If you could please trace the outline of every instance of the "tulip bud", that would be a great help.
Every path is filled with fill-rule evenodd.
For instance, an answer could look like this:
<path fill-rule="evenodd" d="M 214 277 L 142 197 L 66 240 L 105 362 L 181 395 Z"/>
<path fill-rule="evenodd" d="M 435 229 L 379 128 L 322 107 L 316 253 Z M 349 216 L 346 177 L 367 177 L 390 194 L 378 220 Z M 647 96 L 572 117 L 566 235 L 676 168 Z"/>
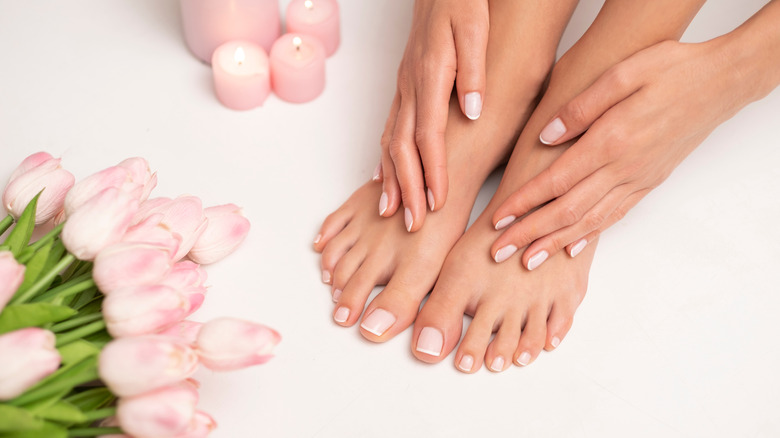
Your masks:
<path fill-rule="evenodd" d="M 172 263 L 170 259 L 170 254 L 166 248 L 144 243 L 124 243 L 120 242 L 109 246 L 100 251 L 95 259 L 92 274 L 94 280 L 101 292 L 108 295 L 118 290 L 156 284 L 164 278 L 172 268 Z"/>
<path fill-rule="evenodd" d="M 274 330 L 260 324 L 233 318 L 221 317 L 208 322 L 202 326 L 197 338 L 197 351 L 201 361 L 206 367 L 216 371 L 229 371 L 267 362 L 272 358 L 272 350 L 281 340 L 280 335 Z"/>
<path fill-rule="evenodd" d="M 250 222 L 243 215 L 240 208 L 232 203 L 224 205 L 206 208 L 204 214 L 208 220 L 208 225 L 206 229 L 197 240 L 188 255 L 190 259 L 201 264 L 210 264 L 222 259 L 234 251 L 244 240 L 250 228 Z"/>
<path fill-rule="evenodd" d="M 157 184 L 157 178 L 156 173 L 152 173 L 148 163 L 144 158 L 138 157 L 132 157 L 121 162 L 116 166 L 127 169 L 133 182 L 142 186 L 143 187 L 140 199 L 141 202 L 147 200 L 151 192 Z"/>
<path fill-rule="evenodd" d="M 167 277 L 163 279 L 160 283 L 184 293 L 187 297 L 190 303 L 190 308 L 187 314 L 187 317 L 198 310 L 204 301 L 207 290 L 203 283 L 206 278 L 206 273 L 196 264 L 190 261 L 186 261 L 177 263 Z"/>
<path fill-rule="evenodd" d="M 93 260 L 98 253 L 107 246 L 120 241 L 128 227 L 133 216 L 138 208 L 138 201 L 129 195 L 116 188 L 108 188 L 91 198 L 69 217 L 64 226 L 61 236 L 66 248 L 80 260 Z"/>
<path fill-rule="evenodd" d="M 18 263 L 10 251 L 0 251 L 0 314 L 2 310 L 18 289 L 24 278 L 25 266 Z"/>
<path fill-rule="evenodd" d="M 196 411 L 194 416 L 189 426 L 185 432 L 177 436 L 176 438 L 206 438 L 217 426 L 216 422 L 211 416 L 204 412 L 200 411 Z"/>
<path fill-rule="evenodd" d="M 0 335 L 0 386 L 0 400 L 10 400 L 22 394 L 29 388 L 58 369 L 60 362 L 60 356 L 55 347 L 55 335 L 50 331 L 35 327 L 26 328 Z"/>
<path fill-rule="evenodd" d="M 185 342 L 190 345 L 194 345 L 198 334 L 203 324 L 202 323 L 188 320 L 183 320 L 171 326 L 156 333 L 160 335 L 172 337 L 181 341 Z"/>
<path fill-rule="evenodd" d="M 197 355 L 192 348 L 185 343 L 165 336 L 150 335 L 144 336 L 115 339 L 105 346 L 99 357 L 99 374 L 102 380 L 114 394 L 124 397 L 140 394 L 151 390 L 182 381 L 192 375 L 197 368 L 198 362 Z"/>
<path fill-rule="evenodd" d="M 117 407 L 117 418 L 123 431 L 133 436 L 144 437 L 172 437 L 186 431 L 191 425 L 195 415 L 195 409 L 198 399 L 198 394 L 195 388 L 186 382 L 178 384 L 166 386 L 149 392 L 133 396 L 120 398 Z"/>
<path fill-rule="evenodd" d="M 54 159 L 48 153 L 42 152 L 28 156 L 13 173 L 3 194 L 3 205 L 9 213 L 18 219 L 21 214 L 32 199 L 40 192 L 36 210 L 35 223 L 40 224 L 45 223 L 57 214 L 63 207 L 63 203 L 67 193 L 73 187 L 75 179 L 71 173 L 61 168 L 59 159 Z"/>
<path fill-rule="evenodd" d="M 102 309 L 108 332 L 115 338 L 148 334 L 164 329 L 180 321 L 187 315 L 190 308 L 188 296 L 181 292 L 166 286 L 154 285 L 150 286 L 141 286 L 115 291 L 105 298 L 102 305 Z"/>
<path fill-rule="evenodd" d="M 114 188 L 123 192 L 133 199 L 139 202 L 144 188 L 143 185 L 137 183 L 132 180 L 129 170 L 125 168 L 116 166 L 112 166 L 94 174 L 76 183 L 70 191 L 65 199 L 65 211 L 67 218 L 72 215 L 87 202 L 98 194 L 109 188 Z"/>
<path fill-rule="evenodd" d="M 161 198 L 151 199 L 143 203 L 139 212 L 135 217 L 134 222 L 139 223 L 151 215 L 156 214 L 163 214 L 160 223 L 166 226 L 174 233 L 178 234 L 181 238 L 180 246 L 173 260 L 179 260 L 190 251 L 195 242 L 207 227 L 207 220 L 203 212 L 201 200 L 194 196 L 181 196 L 172 200 Z"/>
<path fill-rule="evenodd" d="M 132 226 L 128 229 L 123 237 L 122 241 L 126 242 L 147 243 L 161 246 L 167 249 L 169 253 L 169 257 L 172 261 L 177 252 L 181 242 L 181 237 L 161 222 L 163 215 L 159 214 L 153 214 L 142 221 Z"/>

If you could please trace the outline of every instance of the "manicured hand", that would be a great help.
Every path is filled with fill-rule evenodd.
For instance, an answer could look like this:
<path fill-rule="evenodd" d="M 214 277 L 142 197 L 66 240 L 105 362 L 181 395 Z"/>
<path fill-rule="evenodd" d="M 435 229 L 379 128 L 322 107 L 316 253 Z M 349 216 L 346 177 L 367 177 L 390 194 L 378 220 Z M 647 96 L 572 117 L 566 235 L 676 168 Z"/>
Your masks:
<path fill-rule="evenodd" d="M 499 263 L 520 248 L 529 245 L 522 257 L 522 262 L 530 271 L 565 246 L 573 258 L 603 230 L 623 217 L 640 199 L 666 179 L 676 166 L 702 142 L 718 125 L 732 116 L 753 98 L 760 87 L 747 78 L 756 78 L 749 63 L 740 62 L 741 57 L 725 36 L 704 43 L 690 44 L 666 41 L 641 51 L 610 69 L 588 88 L 562 108 L 541 132 L 540 141 L 554 147 L 584 134 L 548 168 L 511 195 L 494 213 L 493 222 L 497 229 L 503 229 L 522 216 L 494 242 L 490 252 Z"/>
<path fill-rule="evenodd" d="M 484 0 L 416 0 L 412 29 L 398 73 L 397 93 L 394 99 L 381 141 L 382 151 L 381 168 L 377 168 L 373 179 L 383 181 L 383 190 L 379 204 L 379 214 L 386 217 L 392 216 L 403 202 L 407 231 L 416 231 L 422 226 L 426 212 L 426 201 L 432 211 L 443 207 L 447 196 L 448 182 L 444 136 L 453 84 L 456 85 L 461 111 L 470 119 L 476 119 L 480 116 L 485 85 L 485 60 L 488 36 L 488 2 Z"/>

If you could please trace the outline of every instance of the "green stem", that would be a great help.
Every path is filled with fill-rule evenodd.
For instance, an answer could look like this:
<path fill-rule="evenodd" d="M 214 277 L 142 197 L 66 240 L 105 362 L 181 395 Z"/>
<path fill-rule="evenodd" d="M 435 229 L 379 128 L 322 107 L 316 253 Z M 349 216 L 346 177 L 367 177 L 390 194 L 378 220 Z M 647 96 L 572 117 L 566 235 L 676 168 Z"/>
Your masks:
<path fill-rule="evenodd" d="M 36 302 L 45 301 L 55 297 L 66 297 L 71 296 L 95 286 L 95 283 L 90 274 L 85 274 L 73 280 L 58 286 L 32 299 L 31 301 Z"/>
<path fill-rule="evenodd" d="M 106 435 L 123 434 L 124 432 L 118 427 L 93 427 L 95 428 L 90 428 L 72 429 L 68 430 L 68 437 L 90 437 L 95 436 Z"/>
<path fill-rule="evenodd" d="M 13 224 L 14 220 L 13 215 L 12 217 L 9 213 L 6 217 L 1 220 L 0 221 L 0 235 L 1 235 Z"/>
<path fill-rule="evenodd" d="M 91 323 L 74 330 L 64 333 L 59 334 L 55 337 L 57 338 L 56 347 L 61 347 L 77 340 L 81 339 L 94 333 L 98 332 L 106 327 L 105 321 L 101 319 L 101 320 Z"/>
<path fill-rule="evenodd" d="M 39 386 L 8 402 L 10 404 L 14 406 L 23 406 L 51 396 L 65 390 L 69 390 L 78 385 L 84 384 L 98 379 L 97 361 L 97 357 L 91 357 L 74 366 L 66 372 L 72 375 L 67 377 L 60 376 L 49 382 L 43 381 L 42 385 L 39 381 Z"/>
<path fill-rule="evenodd" d="M 76 259 L 72 254 L 68 253 L 61 259 L 61 261 L 22 294 L 13 298 L 10 304 L 16 304 L 23 303 L 38 293 L 42 289 L 48 286 L 58 273 L 64 269 Z"/>
<path fill-rule="evenodd" d="M 86 422 L 90 422 L 105 418 L 114 415 L 116 412 L 116 407 L 109 407 L 107 408 L 99 409 L 89 412 L 85 412 Z"/>
<path fill-rule="evenodd" d="M 53 228 L 53 229 L 29 246 L 33 251 L 36 251 L 46 244 L 50 241 L 55 239 L 61 232 L 64 226 L 64 223 L 61 223 Z"/>
<path fill-rule="evenodd" d="M 52 326 L 50 330 L 57 333 L 77 327 L 81 326 L 88 323 L 98 320 L 102 318 L 102 315 L 99 311 L 98 313 L 90 314 L 78 317 L 73 318 Z"/>

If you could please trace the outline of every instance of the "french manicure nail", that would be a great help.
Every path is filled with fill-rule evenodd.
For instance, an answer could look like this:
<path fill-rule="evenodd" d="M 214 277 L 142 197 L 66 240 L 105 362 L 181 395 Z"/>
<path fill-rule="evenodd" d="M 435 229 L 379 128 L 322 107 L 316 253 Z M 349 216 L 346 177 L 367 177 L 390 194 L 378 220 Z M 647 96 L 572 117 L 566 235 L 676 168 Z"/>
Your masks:
<path fill-rule="evenodd" d="M 334 316 L 334 320 L 337 322 L 342 323 L 346 322 L 349 317 L 350 312 L 348 308 L 346 307 L 339 307 L 335 313 Z"/>
<path fill-rule="evenodd" d="M 514 245 L 510 244 L 499 249 L 496 253 L 494 257 L 495 262 L 500 263 L 504 261 L 510 257 L 516 252 L 518 248 Z"/>
<path fill-rule="evenodd" d="M 433 194 L 433 193 L 430 188 L 427 191 L 427 198 L 430 208 L 431 211 L 434 211 L 435 205 L 435 200 Z"/>
<path fill-rule="evenodd" d="M 318 244 L 321 240 L 322 236 L 321 234 L 317 234 L 317 236 L 315 238 L 313 243 L 316 244 Z"/>
<path fill-rule="evenodd" d="M 388 196 L 384 191 L 380 197 L 379 206 L 379 212 L 380 216 L 384 215 L 384 214 L 388 207 Z"/>
<path fill-rule="evenodd" d="M 458 368 L 462 371 L 466 372 L 470 372 L 472 369 L 474 361 L 473 357 L 470 355 L 464 355 L 461 359 L 458 365 Z"/>
<path fill-rule="evenodd" d="M 517 363 L 522 366 L 527 366 L 531 359 L 531 354 L 527 352 L 523 352 L 517 359 Z"/>
<path fill-rule="evenodd" d="M 338 300 L 342 293 L 342 290 L 338 289 L 335 289 L 332 294 L 332 298 L 334 302 L 338 302 Z"/>
<path fill-rule="evenodd" d="M 577 256 L 585 247 L 588 243 L 586 239 L 582 239 L 579 241 L 571 248 L 570 255 L 572 258 Z"/>
<path fill-rule="evenodd" d="M 438 357 L 441 353 L 443 346 L 443 335 L 441 331 L 435 328 L 429 327 L 424 327 L 421 331 L 418 340 L 416 350 L 419 352 Z"/>
<path fill-rule="evenodd" d="M 504 228 L 517 219 L 514 215 L 510 215 L 501 219 L 496 223 L 495 228 L 496 230 L 500 230 Z"/>
<path fill-rule="evenodd" d="M 551 339 L 551 344 L 553 348 L 557 348 L 559 345 L 561 341 L 557 336 L 556 336 Z"/>
<path fill-rule="evenodd" d="M 479 92 L 469 92 L 464 97 L 464 104 L 466 116 L 471 120 L 475 120 L 479 118 L 481 114 L 482 106 L 482 100 L 481 96 Z"/>
<path fill-rule="evenodd" d="M 381 165 L 381 161 L 376 167 L 373 174 L 372 180 L 374 181 L 378 181 L 380 176 Z"/>
<path fill-rule="evenodd" d="M 503 357 L 499 356 L 495 358 L 494 359 L 491 365 L 491 370 L 495 372 L 499 372 L 503 370 L 504 365 L 505 361 Z"/>
<path fill-rule="evenodd" d="M 331 275 L 328 270 L 323 270 L 322 273 L 322 282 L 326 284 L 329 284 L 331 281 Z"/>
<path fill-rule="evenodd" d="M 539 138 L 542 143 L 549 145 L 553 143 L 562 137 L 566 132 L 566 128 L 564 124 L 561 119 L 557 117 L 546 126 L 542 130 Z"/>
<path fill-rule="evenodd" d="M 543 250 L 537 253 L 529 259 L 527 266 L 527 270 L 531 271 L 540 266 L 548 257 L 548 252 Z"/>
<path fill-rule="evenodd" d="M 376 308 L 371 314 L 367 316 L 361 324 L 361 327 L 365 330 L 377 336 L 381 336 L 384 332 L 394 324 L 396 320 L 395 316 L 391 313 L 381 308 Z"/>
<path fill-rule="evenodd" d="M 405 208 L 404 217 L 405 222 L 407 231 L 410 232 L 413 225 L 413 217 L 410 209 L 409 208 Z"/>

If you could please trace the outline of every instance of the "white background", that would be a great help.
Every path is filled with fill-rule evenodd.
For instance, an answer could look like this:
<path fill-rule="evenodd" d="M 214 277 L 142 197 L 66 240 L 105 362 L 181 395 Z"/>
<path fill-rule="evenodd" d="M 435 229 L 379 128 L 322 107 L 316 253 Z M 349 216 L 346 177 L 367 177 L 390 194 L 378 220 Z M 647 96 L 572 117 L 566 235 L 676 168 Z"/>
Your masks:
<path fill-rule="evenodd" d="M 254 227 L 242 248 L 227 260 L 209 268 L 211 291 L 198 320 L 226 314 L 260 321 L 278 329 L 284 337 L 276 358 L 265 366 L 228 374 L 201 371 L 203 408 L 220 422 L 214 437 L 263 437 L 688 436 L 770 437 L 780 435 L 780 352 L 777 321 L 780 308 L 780 190 L 779 91 L 750 106 L 719 128 L 675 173 L 601 239 L 591 274 L 590 289 L 572 329 L 558 350 L 524 369 L 514 367 L 499 375 L 483 370 L 472 376 L 456 372 L 451 357 L 435 367 L 421 363 L 410 355 L 410 329 L 382 346 L 364 341 L 355 329 L 340 328 L 332 322 L 329 288 L 320 283 L 319 258 L 309 247 L 322 219 L 369 177 L 379 157 L 378 141 L 394 89 L 396 67 L 404 47 L 411 16 L 411 0 L 342 0 L 342 46 L 327 64 L 327 89 L 315 102 L 296 106 L 272 97 L 256 110 L 236 113 L 221 106 L 213 95 L 209 68 L 190 55 L 183 42 L 177 2 L 170 0 L 0 0 L 0 175 L 3 180 L 25 156 L 41 149 L 63 158 L 63 165 L 80 178 L 130 156 L 145 156 L 159 173 L 158 196 L 199 195 L 206 205 L 234 202 L 243 206 Z M 764 4 L 762 0 L 709 1 L 684 38 L 699 42 L 730 30 Z M 600 1 L 583 0 L 564 38 L 562 49 L 568 48 L 596 15 Z M 498 182 L 494 174 L 476 204 L 483 207 Z"/>

